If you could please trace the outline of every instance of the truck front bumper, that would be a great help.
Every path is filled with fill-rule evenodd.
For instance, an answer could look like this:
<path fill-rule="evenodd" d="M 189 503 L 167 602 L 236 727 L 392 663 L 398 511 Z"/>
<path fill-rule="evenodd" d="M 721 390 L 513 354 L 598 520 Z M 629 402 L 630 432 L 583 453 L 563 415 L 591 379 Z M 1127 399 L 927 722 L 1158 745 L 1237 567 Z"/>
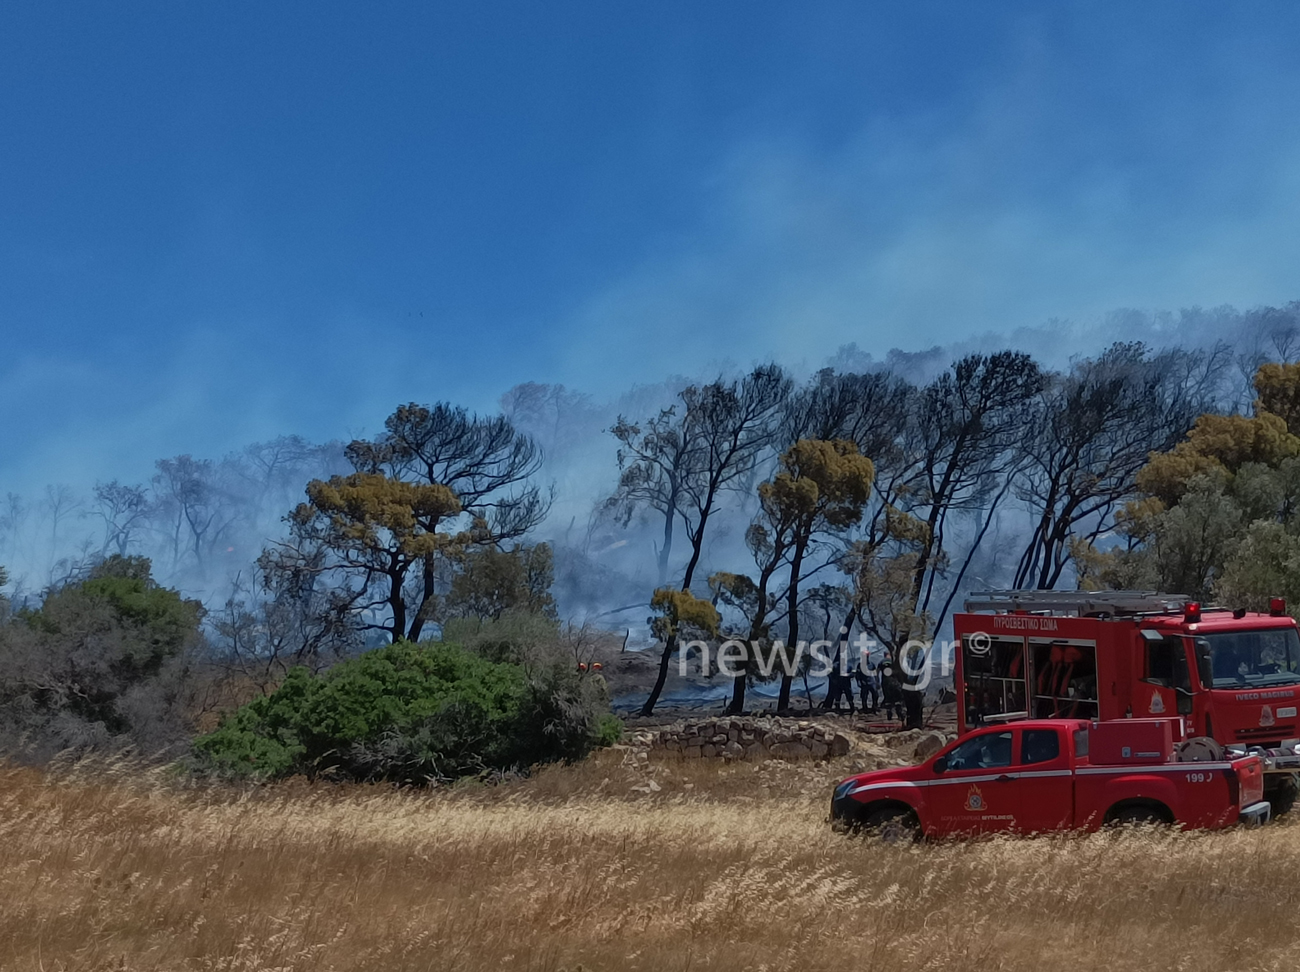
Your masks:
<path fill-rule="evenodd" d="M 832 799 L 830 819 L 834 829 L 841 831 L 849 830 L 857 820 L 857 811 L 861 805 L 856 801 L 852 800 L 846 796 L 837 796 Z"/>
<path fill-rule="evenodd" d="M 857 787 L 858 783 L 856 779 L 850 778 L 838 784 L 832 794 L 830 820 L 836 830 L 850 830 L 857 824 L 862 806 L 860 802 L 850 797 L 850 793 Z"/>
<path fill-rule="evenodd" d="M 1268 822 L 1271 817 L 1271 804 L 1267 801 L 1260 801 L 1242 809 L 1239 815 L 1239 823 L 1249 826 L 1259 826 Z"/>

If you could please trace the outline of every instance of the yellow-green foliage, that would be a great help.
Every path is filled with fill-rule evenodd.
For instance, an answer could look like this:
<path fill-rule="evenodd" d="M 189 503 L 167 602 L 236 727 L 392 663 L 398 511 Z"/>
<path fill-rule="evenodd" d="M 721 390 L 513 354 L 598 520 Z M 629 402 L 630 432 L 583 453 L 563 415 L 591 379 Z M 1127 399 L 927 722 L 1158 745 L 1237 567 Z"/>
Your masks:
<path fill-rule="evenodd" d="M 319 515 L 328 519 L 337 537 L 366 550 L 389 546 L 379 533 L 387 532 L 400 552 L 408 557 L 421 557 L 435 552 L 448 544 L 451 538 L 432 529 L 440 522 L 461 512 L 460 502 L 451 490 L 440 484 L 409 483 L 376 473 L 355 473 L 347 476 L 335 476 L 327 481 L 313 480 L 307 486 L 308 503 L 300 505 L 292 515 L 297 523 L 306 523 Z"/>
<path fill-rule="evenodd" d="M 876 634 L 895 647 L 912 638 L 923 638 L 932 625 L 932 619 L 928 612 L 918 611 L 915 593 L 915 573 L 921 549 L 930 543 L 930 525 L 917 517 L 888 503 L 884 510 L 884 528 L 872 542 L 859 542 L 852 545 L 841 562 L 841 568 L 853 578 L 854 596 L 865 617 L 872 619 Z M 942 552 L 932 558 L 936 565 L 946 565 L 946 556 Z"/>
<path fill-rule="evenodd" d="M 1300 439 L 1288 431 L 1287 424 L 1280 416 L 1261 410 L 1255 417 L 1205 414 L 1200 417 L 1186 439 L 1169 452 L 1154 454 L 1137 476 L 1137 485 L 1140 490 L 1169 504 L 1176 503 L 1196 476 L 1206 475 L 1230 477 L 1248 463 L 1276 466 L 1283 460 L 1300 454 Z"/>
<path fill-rule="evenodd" d="M 1291 432 L 1300 432 L 1300 363 L 1266 363 L 1259 368 L 1253 383 L 1258 396 L 1255 405 L 1256 412 L 1265 411 L 1282 418 Z"/>
<path fill-rule="evenodd" d="M 893 556 L 880 556 L 878 552 L 860 548 L 848 563 L 855 565 L 854 580 L 855 597 L 866 613 L 877 620 L 890 645 L 897 646 L 910 639 L 924 638 L 933 620 L 927 612 L 918 612 L 913 587 L 918 554 L 910 551 Z"/>
<path fill-rule="evenodd" d="M 717 637 L 721 619 L 717 609 L 708 601 L 697 598 L 689 592 L 671 588 L 660 588 L 654 592 L 651 602 L 651 608 L 660 614 L 653 624 L 655 635 L 664 641 L 679 634 L 683 626 L 690 626 L 711 637 Z"/>
<path fill-rule="evenodd" d="M 1253 379 L 1257 395 L 1253 416 L 1205 414 L 1200 417 L 1182 442 L 1168 452 L 1153 454 L 1135 480 L 1143 496 L 1127 504 L 1116 516 L 1116 531 L 1128 544 L 1100 553 L 1084 540 L 1074 543 L 1072 553 L 1082 586 L 1157 587 L 1200 597 L 1213 596 L 1235 606 L 1261 606 L 1272 595 L 1289 592 L 1300 555 L 1295 514 L 1300 488 L 1300 441 L 1296 434 L 1300 417 L 1300 365 L 1265 364 Z"/>
<path fill-rule="evenodd" d="M 450 617 L 472 617 L 482 619 L 499 619 L 507 613 L 536 614 L 553 620 L 556 616 L 556 604 L 550 592 L 554 577 L 553 556 L 549 543 L 531 545 L 515 544 L 510 550 L 488 545 L 479 547 L 469 546 L 454 550 L 453 555 L 458 568 L 443 606 Z"/>
<path fill-rule="evenodd" d="M 928 541 L 930 534 L 929 525 L 924 521 L 890 504 L 885 508 L 885 539 L 899 541 L 905 544 L 922 545 Z"/>
<path fill-rule="evenodd" d="M 757 583 L 747 575 L 722 571 L 712 574 L 707 581 L 716 601 L 737 610 L 750 626 L 746 636 L 761 637 L 766 636 L 767 628 L 762 622 L 762 616 L 767 612 L 759 610 L 762 594 Z"/>
<path fill-rule="evenodd" d="M 770 481 L 762 483 L 758 489 L 760 501 L 773 524 L 794 521 L 811 522 L 819 517 L 830 527 L 845 527 L 857 522 L 869 497 L 874 475 L 874 466 L 870 459 L 861 455 L 856 444 L 848 440 L 823 440 L 801 439 L 781 456 L 781 470 Z"/>
<path fill-rule="evenodd" d="M 747 575 L 721 571 L 713 574 L 708 578 L 709 586 L 716 596 L 728 598 L 738 604 L 749 604 L 757 595 L 757 587 L 754 581 Z"/>

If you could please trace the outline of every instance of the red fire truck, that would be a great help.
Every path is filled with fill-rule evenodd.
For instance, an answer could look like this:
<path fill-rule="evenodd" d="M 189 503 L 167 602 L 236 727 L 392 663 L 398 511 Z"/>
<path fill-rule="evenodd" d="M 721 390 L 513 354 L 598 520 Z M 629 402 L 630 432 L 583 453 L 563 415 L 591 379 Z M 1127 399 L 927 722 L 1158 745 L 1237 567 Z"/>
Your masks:
<path fill-rule="evenodd" d="M 961 836 L 997 832 L 1035 833 L 1074 829 L 1095 830 L 1106 824 L 1153 822 L 1208 829 L 1268 821 L 1271 806 L 1263 798 L 1263 767 L 1257 755 L 1215 762 L 1180 762 L 1174 749 L 1182 723 L 1178 719 L 1130 720 L 1097 723 L 1074 719 L 1051 719 L 984 727 L 962 736 L 922 765 L 860 774 L 840 782 L 832 796 L 831 819 L 841 829 L 869 828 L 891 838 L 908 835 Z"/>
<path fill-rule="evenodd" d="M 974 593 L 953 622 L 959 644 L 955 667 L 959 734 L 987 725 L 1033 718 L 1112 720 L 1177 716 L 1182 726 L 1181 758 L 1217 761 L 1249 753 L 1261 757 L 1265 771 L 1265 795 L 1277 815 L 1290 809 L 1299 791 L 1297 775 L 1300 766 L 1300 634 L 1282 599 L 1272 599 L 1268 614 L 1201 606 L 1178 595 L 1128 591 L 1013 591 Z"/>

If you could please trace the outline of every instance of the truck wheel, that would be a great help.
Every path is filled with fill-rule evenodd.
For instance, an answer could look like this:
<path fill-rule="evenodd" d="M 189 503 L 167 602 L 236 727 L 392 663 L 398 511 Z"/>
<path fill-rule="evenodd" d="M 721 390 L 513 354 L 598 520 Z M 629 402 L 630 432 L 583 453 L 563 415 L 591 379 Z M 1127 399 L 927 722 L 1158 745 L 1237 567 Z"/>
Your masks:
<path fill-rule="evenodd" d="M 1300 794 L 1300 785 L 1297 781 L 1297 774 L 1266 774 L 1264 797 L 1271 805 L 1273 818 L 1288 813 L 1293 807 Z"/>
<path fill-rule="evenodd" d="M 1157 808 L 1149 805 L 1140 804 L 1124 807 L 1112 813 L 1108 821 L 1109 825 L 1116 828 L 1132 827 L 1153 825 L 1162 826 L 1170 823 L 1168 817 Z"/>
<path fill-rule="evenodd" d="M 862 830 L 886 843 L 900 843 L 918 840 L 921 835 L 919 821 L 913 811 L 897 807 L 885 807 L 867 812 L 862 821 Z"/>

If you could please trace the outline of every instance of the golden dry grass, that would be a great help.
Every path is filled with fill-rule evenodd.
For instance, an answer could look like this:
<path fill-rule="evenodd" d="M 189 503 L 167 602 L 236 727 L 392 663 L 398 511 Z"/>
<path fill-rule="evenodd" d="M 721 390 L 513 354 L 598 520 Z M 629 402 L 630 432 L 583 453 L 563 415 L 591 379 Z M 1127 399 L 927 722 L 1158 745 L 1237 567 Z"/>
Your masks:
<path fill-rule="evenodd" d="M 121 772 L 58 774 L 0 766 L 0 968 L 25 970 L 482 969 L 570 970 L 911 969 L 1236 970 L 1300 968 L 1298 824 L 1216 834 L 1100 836 L 896 847 L 835 836 L 824 822 L 829 782 L 847 769 L 679 765 L 660 771 L 658 794 L 628 792 L 640 777 L 606 753 L 596 760 L 505 787 L 417 795 L 378 788 L 289 785 L 255 791 L 185 790 Z"/>

